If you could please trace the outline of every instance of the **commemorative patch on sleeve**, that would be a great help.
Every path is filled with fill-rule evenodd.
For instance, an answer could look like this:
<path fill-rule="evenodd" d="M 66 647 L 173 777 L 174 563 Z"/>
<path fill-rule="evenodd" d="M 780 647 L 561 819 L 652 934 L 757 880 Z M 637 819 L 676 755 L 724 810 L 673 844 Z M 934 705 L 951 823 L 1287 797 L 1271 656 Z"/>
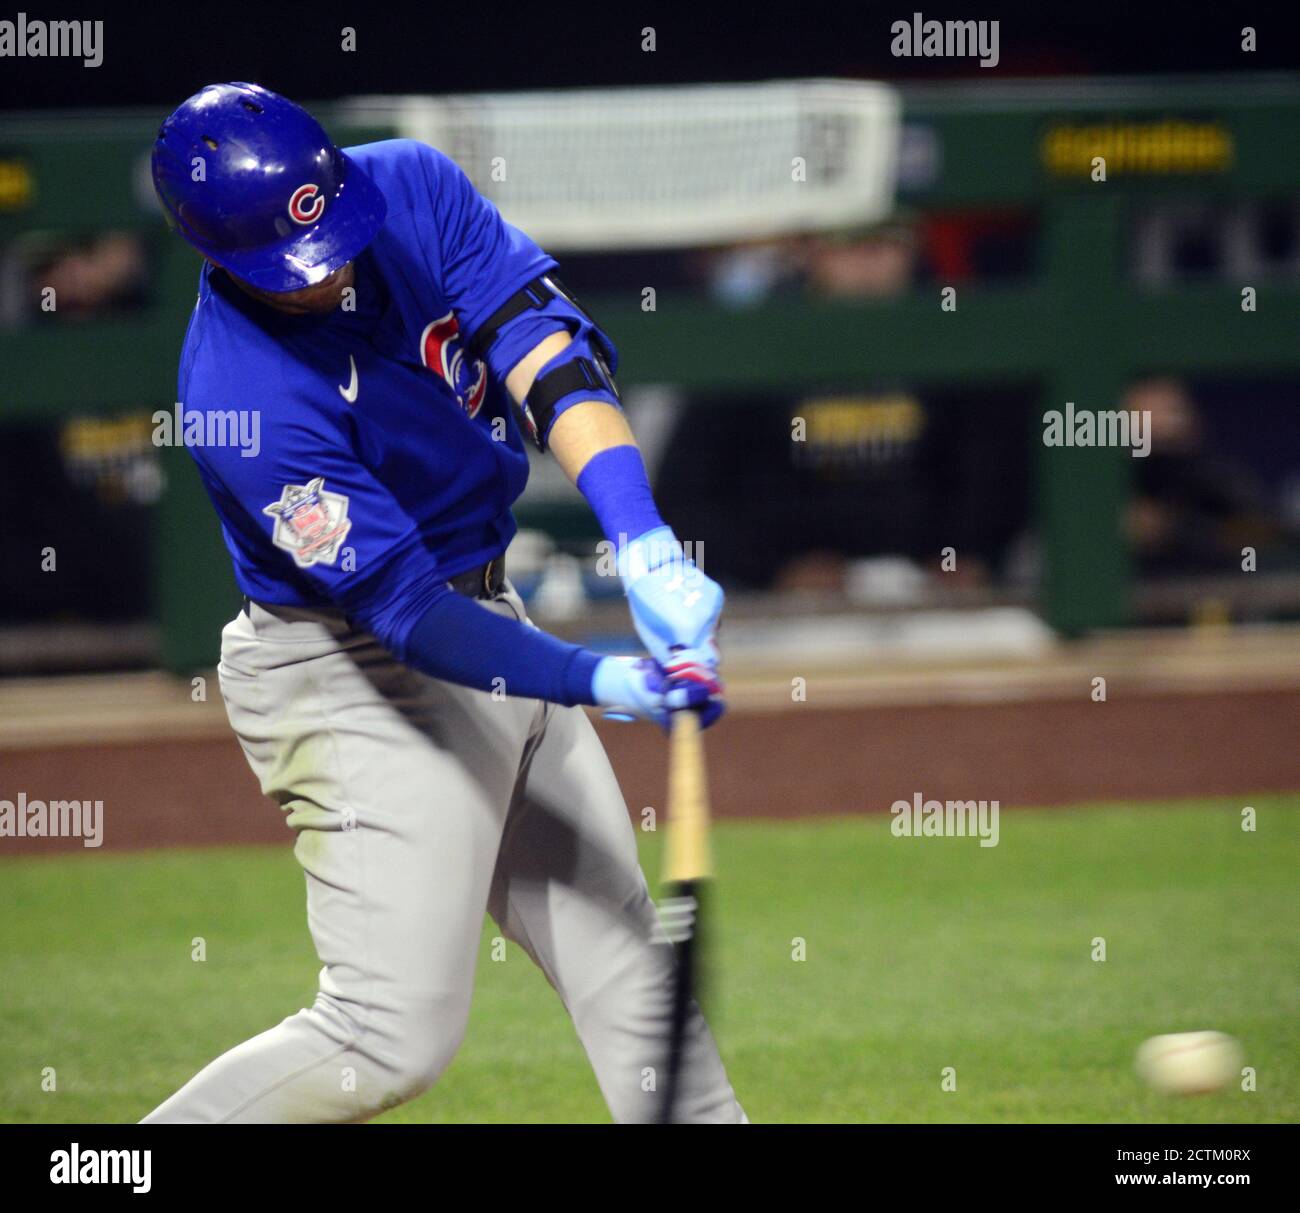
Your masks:
<path fill-rule="evenodd" d="M 285 485 L 280 499 L 264 507 L 262 512 L 275 520 L 272 539 L 276 546 L 291 553 L 298 567 L 335 563 L 340 546 L 350 529 L 351 522 L 347 517 L 349 502 L 348 496 L 327 491 L 323 488 L 324 478 L 318 476 L 305 485 Z"/>

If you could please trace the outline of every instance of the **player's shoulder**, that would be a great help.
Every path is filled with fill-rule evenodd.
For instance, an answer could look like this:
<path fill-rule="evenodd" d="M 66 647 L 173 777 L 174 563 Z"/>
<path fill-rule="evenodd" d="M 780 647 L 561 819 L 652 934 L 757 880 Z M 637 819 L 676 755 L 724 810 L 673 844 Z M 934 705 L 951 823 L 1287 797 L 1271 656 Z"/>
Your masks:
<path fill-rule="evenodd" d="M 364 144 L 346 146 L 341 150 L 368 172 L 396 171 L 420 169 L 444 156 L 429 144 L 412 138 L 393 138 Z"/>
<path fill-rule="evenodd" d="M 413 138 L 394 138 L 344 147 L 344 152 L 369 172 L 398 171 L 443 172 L 456 171 L 455 162 L 447 154 L 430 144 Z"/>
<path fill-rule="evenodd" d="M 442 151 L 426 143 L 410 138 L 396 138 L 365 144 L 346 147 L 342 150 L 366 172 L 385 195 L 390 206 L 406 204 L 412 206 L 436 205 L 459 188 L 464 176 L 453 160 Z"/>
<path fill-rule="evenodd" d="M 395 138 L 370 143 L 345 147 L 343 151 L 383 188 L 387 184 L 413 180 L 425 184 L 439 175 L 454 169 L 454 164 L 449 157 L 429 144 L 410 138 Z"/>

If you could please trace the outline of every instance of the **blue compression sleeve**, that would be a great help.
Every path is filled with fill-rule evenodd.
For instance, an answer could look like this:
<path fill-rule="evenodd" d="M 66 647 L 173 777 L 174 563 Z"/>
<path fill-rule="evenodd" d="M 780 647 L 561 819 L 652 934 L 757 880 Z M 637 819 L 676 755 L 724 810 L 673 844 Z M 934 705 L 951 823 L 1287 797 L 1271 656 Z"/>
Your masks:
<path fill-rule="evenodd" d="M 576 480 L 576 485 L 590 504 L 605 536 L 619 548 L 652 530 L 665 526 L 655 504 L 640 450 L 631 444 L 604 449 L 589 460 Z"/>
<path fill-rule="evenodd" d="M 569 644 L 523 623 L 504 617 L 445 586 L 409 631 L 401 658 L 409 665 L 436 678 L 490 692 L 500 685 L 507 695 L 541 699 L 569 706 L 580 704 L 593 705 L 592 680 L 601 656 L 580 646 Z"/>

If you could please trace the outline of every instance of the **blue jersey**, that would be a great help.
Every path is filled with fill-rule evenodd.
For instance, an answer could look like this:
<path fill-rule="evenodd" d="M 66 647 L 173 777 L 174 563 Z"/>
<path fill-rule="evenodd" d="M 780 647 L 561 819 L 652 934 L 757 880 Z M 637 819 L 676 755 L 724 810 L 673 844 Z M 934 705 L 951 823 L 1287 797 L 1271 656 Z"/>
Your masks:
<path fill-rule="evenodd" d="M 239 587 L 256 602 L 304 606 L 337 605 L 368 624 L 397 651 L 423 607 L 422 586 L 437 585 L 502 553 L 515 531 L 510 508 L 527 481 L 528 456 L 504 387 L 505 374 L 543 337 L 565 326 L 553 318 L 525 316 L 505 328 L 481 361 L 470 358 L 466 343 L 480 325 L 524 285 L 556 264 L 521 232 L 507 224 L 447 156 L 413 140 L 394 140 L 345 149 L 383 191 L 388 207 L 385 224 L 356 263 L 355 304 L 325 315 L 291 316 L 258 303 L 210 265 L 204 269 L 179 368 L 179 400 L 186 414 L 255 414 L 257 445 L 189 445 L 220 519 Z"/>

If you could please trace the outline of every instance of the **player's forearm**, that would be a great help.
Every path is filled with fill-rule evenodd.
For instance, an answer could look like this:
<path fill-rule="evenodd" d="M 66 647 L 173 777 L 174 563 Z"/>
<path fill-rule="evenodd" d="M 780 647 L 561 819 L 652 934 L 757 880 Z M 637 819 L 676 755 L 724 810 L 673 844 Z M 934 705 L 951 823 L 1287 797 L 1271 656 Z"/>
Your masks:
<path fill-rule="evenodd" d="M 567 476 L 587 498 L 607 538 L 621 550 L 631 541 L 665 526 L 655 505 L 646 469 L 633 435 L 622 410 L 603 400 L 584 400 L 567 406 L 556 418 L 547 435 L 547 446 Z M 520 403 L 526 398 L 539 370 L 571 344 L 567 332 L 548 335 L 516 365 L 507 379 L 507 388 Z"/>
<path fill-rule="evenodd" d="M 604 402 L 584 402 L 569 409 L 557 419 L 551 433 L 551 446 L 562 466 L 589 503 L 605 536 L 620 554 L 620 565 L 629 544 L 651 533 L 671 536 L 656 506 L 644 461 L 621 412 Z"/>
<path fill-rule="evenodd" d="M 582 473 L 593 457 L 604 451 L 623 446 L 636 447 L 635 438 L 622 411 L 606 402 L 592 400 L 579 403 L 567 409 L 557 417 L 549 433 L 548 445 L 558 464 L 572 482 L 577 484 Z"/>
<path fill-rule="evenodd" d="M 716 671 L 718 657 L 712 638 L 722 604 L 722 588 L 703 575 L 658 513 L 641 453 L 633 443 L 599 446 L 584 462 L 574 481 L 591 506 L 606 536 L 615 546 L 618 570 L 631 605 L 633 620 L 641 639 L 661 666 L 671 671 L 670 661 L 681 661 L 690 669 Z"/>
<path fill-rule="evenodd" d="M 588 649 L 567 643 L 527 625 L 487 610 L 480 604 L 448 589 L 437 594 L 409 631 L 398 654 L 405 663 L 433 677 L 477 689 L 571 705 L 597 703 L 592 682 L 601 657 Z"/>
<path fill-rule="evenodd" d="M 570 480 L 576 482 L 583 469 L 593 456 L 609 448 L 635 444 L 635 439 L 621 410 L 603 400 L 586 400 L 566 407 L 556 418 L 547 435 L 548 448 Z M 572 340 L 568 332 L 556 332 L 547 336 L 515 365 L 505 381 L 507 389 L 518 404 L 525 401 L 541 368 L 566 349 Z"/>
<path fill-rule="evenodd" d="M 489 610 L 447 588 L 437 592 L 406 636 L 399 653 L 405 663 L 435 678 L 485 691 L 564 704 L 603 706 L 620 714 L 666 722 L 668 710 L 687 707 L 700 709 L 705 726 L 721 714 L 720 685 L 710 676 L 701 677 L 692 666 L 664 675 L 651 662 L 601 655 L 580 646 L 569 644 L 532 627 Z"/>
<path fill-rule="evenodd" d="M 621 409 L 603 400 L 579 400 L 560 411 L 549 428 L 548 444 L 563 469 L 587 499 L 607 539 L 612 542 L 638 634 L 661 666 L 676 654 L 702 668 L 716 668 L 717 657 L 712 638 L 722 603 L 722 589 L 703 575 L 657 511 L 645 464 Z M 565 334 L 550 334 L 518 365 L 513 390 L 526 395 L 540 367 L 566 351 Z"/>

